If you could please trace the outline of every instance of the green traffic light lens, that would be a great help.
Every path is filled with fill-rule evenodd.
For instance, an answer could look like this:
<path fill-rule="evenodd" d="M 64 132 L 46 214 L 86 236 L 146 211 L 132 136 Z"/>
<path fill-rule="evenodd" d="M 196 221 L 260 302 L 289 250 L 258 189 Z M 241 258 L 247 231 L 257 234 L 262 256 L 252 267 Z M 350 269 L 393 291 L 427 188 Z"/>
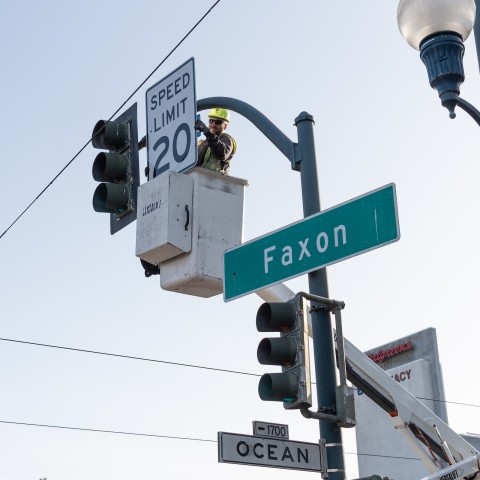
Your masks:
<path fill-rule="evenodd" d="M 292 373 L 274 373 L 270 374 L 266 374 L 262 376 L 259 382 L 258 390 L 260 398 L 265 401 L 280 401 L 290 403 L 296 399 L 299 388 L 299 382 L 297 377 Z"/>
<path fill-rule="evenodd" d="M 128 209 L 129 204 L 130 192 L 128 186 L 124 184 L 111 184 L 101 183 L 95 190 L 93 198 L 93 207 L 95 211 L 106 213 L 122 213 Z"/>

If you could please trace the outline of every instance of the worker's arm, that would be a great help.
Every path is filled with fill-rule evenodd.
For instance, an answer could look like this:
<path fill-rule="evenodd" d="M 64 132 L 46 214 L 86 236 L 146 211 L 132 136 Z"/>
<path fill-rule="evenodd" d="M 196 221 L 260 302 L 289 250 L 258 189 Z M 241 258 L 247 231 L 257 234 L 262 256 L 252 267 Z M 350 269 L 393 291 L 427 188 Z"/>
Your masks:
<path fill-rule="evenodd" d="M 210 130 L 201 120 L 196 120 L 194 129 L 201 132 L 205 135 L 208 146 L 211 150 L 215 158 L 224 161 L 228 159 L 232 153 L 233 149 L 233 144 L 231 139 L 229 135 L 222 133 L 218 136 L 212 132 Z"/>
<path fill-rule="evenodd" d="M 209 138 L 207 136 L 207 142 L 214 156 L 218 159 L 222 161 L 227 160 L 231 155 L 233 150 L 233 146 L 232 141 L 229 135 L 223 133 L 218 136 L 213 134 L 213 136 Z"/>

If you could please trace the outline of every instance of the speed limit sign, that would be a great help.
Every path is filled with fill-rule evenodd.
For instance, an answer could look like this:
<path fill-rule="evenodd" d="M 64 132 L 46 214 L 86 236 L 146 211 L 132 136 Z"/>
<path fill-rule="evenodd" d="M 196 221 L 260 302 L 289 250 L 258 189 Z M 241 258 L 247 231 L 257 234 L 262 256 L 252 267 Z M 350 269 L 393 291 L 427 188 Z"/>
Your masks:
<path fill-rule="evenodd" d="M 196 165 L 197 157 L 196 133 L 194 129 L 196 109 L 194 59 L 193 57 L 146 91 L 147 141 L 147 158 L 149 170 L 148 180 L 169 171 L 182 172 Z"/>

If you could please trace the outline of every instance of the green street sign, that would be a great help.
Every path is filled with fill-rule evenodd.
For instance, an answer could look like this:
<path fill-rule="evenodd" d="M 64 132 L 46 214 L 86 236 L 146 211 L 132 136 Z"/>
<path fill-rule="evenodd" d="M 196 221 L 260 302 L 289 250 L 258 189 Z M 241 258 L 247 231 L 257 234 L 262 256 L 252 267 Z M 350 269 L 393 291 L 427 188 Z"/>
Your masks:
<path fill-rule="evenodd" d="M 236 247 L 225 252 L 224 257 L 224 300 L 228 301 L 332 264 L 396 241 L 400 239 L 396 200 L 395 185 L 392 183 L 356 198 Z"/>

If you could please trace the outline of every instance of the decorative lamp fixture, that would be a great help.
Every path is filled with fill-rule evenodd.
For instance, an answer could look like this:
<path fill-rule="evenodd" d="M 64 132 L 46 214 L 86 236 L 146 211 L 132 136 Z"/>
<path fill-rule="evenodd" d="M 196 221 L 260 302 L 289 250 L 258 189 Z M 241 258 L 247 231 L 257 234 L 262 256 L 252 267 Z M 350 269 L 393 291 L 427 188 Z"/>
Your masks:
<path fill-rule="evenodd" d="M 476 11 L 475 0 L 400 0 L 397 12 L 397 19 L 400 31 L 409 45 L 420 51 L 420 56 L 427 69 L 430 85 L 437 90 L 443 106 L 449 110 L 451 118 L 455 118 L 454 109 L 459 102 L 460 86 L 465 78 L 463 67 L 464 42 L 472 30 L 474 24 Z"/>

